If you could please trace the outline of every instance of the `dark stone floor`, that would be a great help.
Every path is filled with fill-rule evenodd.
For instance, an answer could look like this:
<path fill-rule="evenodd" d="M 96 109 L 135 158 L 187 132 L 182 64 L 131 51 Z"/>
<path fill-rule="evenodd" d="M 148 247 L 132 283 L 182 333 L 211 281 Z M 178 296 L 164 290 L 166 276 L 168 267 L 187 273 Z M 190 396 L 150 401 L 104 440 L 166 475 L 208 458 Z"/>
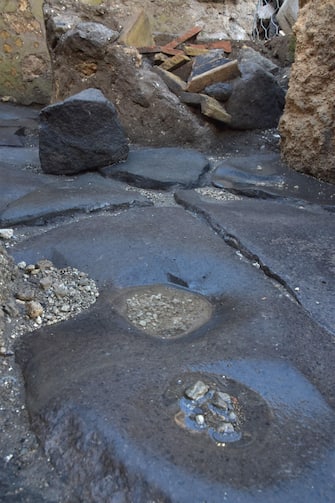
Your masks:
<path fill-rule="evenodd" d="M 22 108 L 8 108 L 0 114 L 3 132 L 0 153 L 0 227 L 12 227 L 18 238 L 10 250 L 16 261 L 36 262 L 40 258 L 49 258 L 57 267 L 72 266 L 87 273 L 97 281 L 101 294 L 96 304 L 74 319 L 41 329 L 24 337 L 16 353 L 25 377 L 27 403 L 33 427 L 54 467 L 73 491 L 73 501 L 112 502 L 234 502 L 332 502 L 334 497 L 335 355 L 334 295 L 335 291 L 334 187 L 296 173 L 281 164 L 277 153 L 253 149 L 248 156 L 209 161 L 196 152 L 173 149 L 132 150 L 130 161 L 101 174 L 97 172 L 66 178 L 40 173 L 37 145 L 15 145 Z M 204 295 L 214 308 L 211 319 L 191 333 L 174 339 L 159 339 L 137 329 L 118 310 L 113 300 L 127 288 L 161 284 Z M 199 379 L 225 392 L 234 392 L 241 407 L 241 441 L 217 444 L 207 436 L 180 427 L 173 419 L 178 411 L 178 401 L 187 387 Z"/>

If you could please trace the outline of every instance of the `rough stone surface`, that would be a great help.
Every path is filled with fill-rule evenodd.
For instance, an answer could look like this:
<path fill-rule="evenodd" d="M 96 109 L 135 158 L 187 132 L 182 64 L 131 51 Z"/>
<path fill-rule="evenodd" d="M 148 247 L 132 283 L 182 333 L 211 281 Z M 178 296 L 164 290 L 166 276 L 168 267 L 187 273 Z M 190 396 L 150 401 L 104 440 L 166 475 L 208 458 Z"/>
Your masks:
<path fill-rule="evenodd" d="M 126 137 L 119 121 L 114 105 L 106 99 L 99 89 L 88 89 L 67 99 L 63 102 L 48 106 L 41 111 L 40 118 L 40 127 L 39 148 L 41 167 L 45 173 L 54 174 L 75 174 L 82 171 L 95 170 L 103 166 L 115 163 L 126 159 L 129 149 Z"/>
<path fill-rule="evenodd" d="M 65 178 L 42 173 L 38 163 L 36 138 L 21 132 L 22 146 L 0 148 L 0 211 L 18 208 L 23 218 L 2 241 L 18 262 L 17 267 L 0 248 L 0 302 L 4 331 L 0 346 L 0 447 L 1 499 L 13 503 L 104 502 L 217 503 L 280 503 L 284 501 L 332 503 L 334 494 L 334 339 L 332 295 L 334 233 L 332 215 L 322 209 L 322 184 L 294 171 L 298 186 L 310 196 L 309 204 L 292 199 L 290 189 L 281 201 L 248 199 L 208 185 L 191 191 L 165 192 L 134 188 L 123 182 L 103 179 L 99 173 L 80 174 Z M 212 167 L 225 164 L 243 170 L 245 184 L 255 182 L 254 169 L 264 166 L 264 176 L 276 173 L 275 161 L 259 154 L 278 147 L 275 130 L 241 133 L 228 131 L 225 158 L 210 158 Z M 11 143 L 21 108 L 5 106 L 5 115 L 9 128 L 4 136 Z M 209 393 L 193 403 L 185 396 L 195 383 L 202 382 Z M 186 333 L 205 306 L 187 302 L 198 293 L 209 309 L 191 333 Z M 151 200 L 156 207 L 132 207 L 131 196 L 139 203 L 138 192 Z M 228 396 L 235 415 L 226 417 L 222 400 Z M 78 314 L 96 300 L 97 288 L 91 277 L 96 278 L 100 293 L 98 301 L 85 312 Z M 47 218 L 25 223 L 33 211 Z M 131 309 L 124 313 L 121 298 Z M 24 309 L 33 301 L 37 310 Z M 21 344 L 14 357 L 14 342 Z M 24 382 L 17 361 L 26 374 Z"/>
<path fill-rule="evenodd" d="M 239 129 L 251 129 L 277 127 L 284 106 L 285 96 L 284 92 L 278 84 L 272 74 L 266 71 L 258 64 L 251 61 L 238 64 L 242 75 L 233 81 L 233 91 L 231 96 L 225 104 L 225 108 L 232 118 L 230 124 L 231 127 Z"/>
<path fill-rule="evenodd" d="M 281 201 L 242 200 L 220 205 L 209 204 L 190 192 L 178 193 L 178 201 L 183 203 L 186 208 L 196 210 L 204 215 L 214 228 L 221 231 L 228 241 L 240 243 L 239 247 L 244 255 L 254 260 L 254 264 L 260 268 L 265 268 L 270 276 L 279 278 L 295 298 L 312 314 L 313 318 L 331 332 L 335 331 L 335 315 L 332 305 L 335 292 L 335 275 L 332 251 L 335 245 L 335 221 L 332 213 L 307 205 L 286 205 Z M 241 218 L 241 214 L 249 217 Z M 313 234 L 313 243 L 310 242 Z"/>
<path fill-rule="evenodd" d="M 143 148 L 131 150 L 126 161 L 117 165 L 104 168 L 100 170 L 104 176 L 122 180 L 138 187 L 160 190 L 170 190 L 178 188 L 193 188 L 201 185 L 205 183 L 205 177 L 210 168 L 210 164 L 207 158 L 195 150 L 176 148 Z"/>
<path fill-rule="evenodd" d="M 275 153 L 265 154 L 261 153 L 256 155 L 251 155 L 244 157 L 236 157 L 228 159 L 220 163 L 212 173 L 212 182 L 214 186 L 226 189 L 233 193 L 252 197 L 271 198 L 279 198 L 284 199 L 289 198 L 297 203 L 301 202 L 303 204 L 308 203 L 313 205 L 317 204 L 330 211 L 335 211 L 335 193 L 333 185 L 315 179 L 307 175 L 303 176 L 292 169 L 288 169 L 286 165 L 281 161 L 279 153 Z"/>
<path fill-rule="evenodd" d="M 335 33 L 333 28 L 335 23 L 335 6 L 333 0 L 311 0 L 300 10 L 298 20 L 295 26 L 296 42 L 295 61 L 293 65 L 284 114 L 280 123 L 280 132 L 282 136 L 281 149 L 284 160 L 293 168 L 330 182 L 335 183 L 335 123 L 334 119 L 335 97 Z"/>
<path fill-rule="evenodd" d="M 220 101 L 224 102 L 228 100 L 232 93 L 233 88 L 231 83 L 216 83 L 218 84 L 213 84 L 209 86 L 204 89 L 204 93 Z"/>
<path fill-rule="evenodd" d="M 80 51 L 84 52 L 88 58 L 98 58 L 104 55 L 107 46 L 117 40 L 119 36 L 118 32 L 110 29 L 101 23 L 91 22 L 80 22 L 73 28 L 65 32 L 61 38 L 57 50 L 64 52 L 64 54 L 70 53 L 73 51 Z"/>
<path fill-rule="evenodd" d="M 44 22 L 42 10 L 43 0 L 12 0 L 1 2 L 0 35 L 0 63 L 1 67 L 0 78 L 0 95 L 3 100 L 15 101 L 28 105 L 33 103 L 46 104 L 50 101 L 52 84 L 51 83 L 51 64 L 46 44 Z"/>

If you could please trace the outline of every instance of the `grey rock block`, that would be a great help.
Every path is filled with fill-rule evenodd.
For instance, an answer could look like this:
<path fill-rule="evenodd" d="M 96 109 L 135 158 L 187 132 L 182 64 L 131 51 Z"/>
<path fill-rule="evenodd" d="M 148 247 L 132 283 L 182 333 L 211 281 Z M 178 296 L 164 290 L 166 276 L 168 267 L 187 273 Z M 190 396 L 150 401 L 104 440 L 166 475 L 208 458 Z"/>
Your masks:
<path fill-rule="evenodd" d="M 40 113 L 40 160 L 43 171 L 50 174 L 72 174 L 92 170 L 121 161 L 127 158 L 129 148 L 124 131 L 119 121 L 114 105 L 97 89 L 88 89 L 59 103 L 45 107 Z"/>
<path fill-rule="evenodd" d="M 245 62 L 239 64 L 242 76 L 233 81 L 233 91 L 231 96 L 225 104 L 227 112 L 232 116 L 231 127 L 237 129 L 262 129 L 276 127 L 282 114 L 285 102 L 285 94 L 283 90 L 277 83 L 273 75 L 262 68 L 259 64 L 252 62 Z"/>

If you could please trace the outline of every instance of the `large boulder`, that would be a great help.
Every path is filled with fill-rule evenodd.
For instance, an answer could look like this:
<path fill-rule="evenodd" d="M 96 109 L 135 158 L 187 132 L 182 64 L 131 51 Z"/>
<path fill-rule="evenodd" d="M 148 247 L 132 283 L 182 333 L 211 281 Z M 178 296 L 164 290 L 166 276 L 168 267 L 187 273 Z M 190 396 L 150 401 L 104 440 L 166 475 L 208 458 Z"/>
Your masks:
<path fill-rule="evenodd" d="M 274 76 L 261 65 L 252 61 L 244 61 L 239 64 L 241 76 L 233 81 L 233 88 L 232 95 L 225 104 L 225 108 L 232 118 L 229 125 L 233 128 L 244 130 L 249 129 L 262 129 L 276 127 L 282 113 L 285 101 L 285 94 L 283 90 L 277 83 Z"/>
<path fill-rule="evenodd" d="M 329 182 L 335 183 L 335 45 L 335 7 L 334 0 L 309 0 L 299 12 L 298 20 L 295 26 L 296 44 L 295 61 L 293 65 L 284 113 L 280 124 L 282 158 L 293 168 L 299 171 L 307 173 Z"/>
<path fill-rule="evenodd" d="M 118 118 L 114 105 L 97 89 L 88 89 L 63 101 L 46 107 L 40 113 L 40 159 L 43 172 L 51 174 L 74 174 L 85 171 L 98 169 L 104 166 L 116 163 L 127 158 L 129 149 L 126 136 Z"/>

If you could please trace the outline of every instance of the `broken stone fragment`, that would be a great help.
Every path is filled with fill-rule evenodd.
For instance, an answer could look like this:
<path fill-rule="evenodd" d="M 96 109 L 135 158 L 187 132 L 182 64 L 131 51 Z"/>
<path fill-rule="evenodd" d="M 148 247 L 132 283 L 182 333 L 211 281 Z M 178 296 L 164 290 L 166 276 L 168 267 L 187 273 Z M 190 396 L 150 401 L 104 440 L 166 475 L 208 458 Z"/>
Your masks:
<path fill-rule="evenodd" d="M 172 92 L 178 96 L 180 93 L 186 90 L 186 83 L 182 79 L 170 72 L 165 70 L 160 67 L 154 67 L 153 71 L 159 75 L 163 80 L 171 92 Z"/>
<path fill-rule="evenodd" d="M 119 42 L 121 42 L 129 46 L 135 47 L 148 46 L 154 46 L 154 40 L 152 34 L 150 19 L 147 15 L 143 9 L 142 11 L 136 13 L 130 18 L 128 20 L 124 26 L 120 36 Z"/>
<path fill-rule="evenodd" d="M 261 129 L 277 127 L 280 118 L 285 104 L 285 93 L 282 88 L 278 85 L 273 75 L 258 64 L 253 62 L 245 62 L 238 64 L 241 71 L 241 77 L 236 79 L 232 82 L 233 88 L 231 96 L 225 103 L 226 110 L 232 117 L 230 126 L 237 129 Z"/>
<path fill-rule="evenodd" d="M 114 105 L 97 89 L 88 89 L 61 102 L 45 107 L 40 114 L 40 130 L 39 153 L 42 170 L 46 173 L 55 174 L 74 174 L 90 170 L 96 170 L 104 166 L 114 164 L 127 158 L 129 149 L 126 136 L 118 118 Z"/>
<path fill-rule="evenodd" d="M 229 99 L 232 93 L 233 87 L 231 83 L 226 83 L 220 82 L 206 87 L 203 92 L 209 96 L 219 101 L 225 102 Z"/>
<path fill-rule="evenodd" d="M 14 230 L 10 228 L 4 228 L 0 229 L 0 239 L 10 239 L 12 238 L 14 234 Z"/>
<path fill-rule="evenodd" d="M 176 55 L 170 58 L 169 58 L 161 64 L 161 68 L 162 68 L 167 71 L 172 71 L 178 68 L 183 65 L 189 61 L 190 61 L 190 58 L 184 54 L 180 54 L 182 55 Z"/>
<path fill-rule="evenodd" d="M 222 50 L 212 50 L 204 54 L 196 56 L 193 60 L 193 65 L 191 76 L 193 78 L 208 71 L 212 70 L 227 63 L 232 61 L 226 57 Z"/>
<path fill-rule="evenodd" d="M 209 388 L 209 386 L 204 383 L 205 382 L 199 380 L 193 385 L 185 390 L 185 394 L 187 398 L 194 400 L 197 400 L 201 398 L 208 392 Z"/>
<path fill-rule="evenodd" d="M 41 304 L 37 301 L 31 301 L 26 303 L 26 312 L 29 318 L 35 319 L 39 317 L 43 314 L 43 308 Z"/>
<path fill-rule="evenodd" d="M 269 59 L 263 56 L 258 52 L 250 47 L 245 46 L 241 49 L 238 60 L 239 60 L 239 64 L 247 63 L 251 64 L 252 63 L 258 64 L 260 66 L 266 71 L 274 75 L 279 72 L 279 67 Z"/>
<path fill-rule="evenodd" d="M 119 36 L 119 32 L 110 29 L 101 23 L 89 22 L 82 22 L 72 29 L 67 31 L 61 38 L 59 42 L 60 50 L 66 54 L 75 51 L 79 51 L 87 56 L 96 58 L 102 56 L 106 50 L 106 47 L 117 40 Z"/>
<path fill-rule="evenodd" d="M 202 96 L 201 107 L 201 113 L 206 116 L 212 119 L 228 124 L 230 124 L 232 119 L 231 115 L 227 112 L 223 105 L 213 98 L 209 96 L 205 95 L 200 95 Z"/>

